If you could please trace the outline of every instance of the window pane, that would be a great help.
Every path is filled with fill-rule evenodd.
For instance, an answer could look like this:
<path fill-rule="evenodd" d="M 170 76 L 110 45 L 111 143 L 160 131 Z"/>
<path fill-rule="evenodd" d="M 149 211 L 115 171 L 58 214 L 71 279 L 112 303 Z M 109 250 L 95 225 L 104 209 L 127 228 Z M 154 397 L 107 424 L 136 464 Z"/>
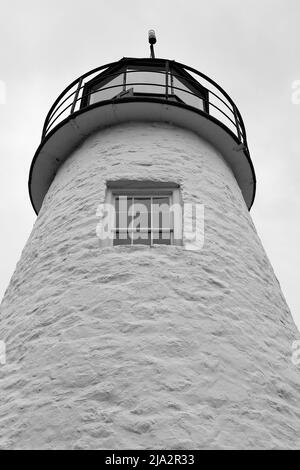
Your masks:
<path fill-rule="evenodd" d="M 146 197 L 134 197 L 133 210 L 132 228 L 135 229 L 143 228 L 146 229 L 151 228 L 151 197 L 144 198 Z"/>
<path fill-rule="evenodd" d="M 116 221 L 116 228 L 128 228 L 130 223 L 132 222 L 132 209 L 133 199 L 132 197 L 122 196 L 117 196 L 115 199 Z"/>
<path fill-rule="evenodd" d="M 128 233 L 127 231 L 120 231 L 122 232 L 116 231 L 114 240 L 113 241 L 113 245 L 131 245 L 131 238 Z"/>
<path fill-rule="evenodd" d="M 154 233 L 153 231 L 153 244 L 163 244 L 170 245 L 171 243 L 171 231 L 158 231 L 160 232 L 155 231 Z"/>
<path fill-rule="evenodd" d="M 123 80 L 124 74 L 122 73 L 114 78 L 110 81 L 104 84 L 96 86 L 90 91 L 93 92 L 90 96 L 90 104 L 97 102 L 106 100 L 111 99 L 120 93 L 123 89 Z M 105 88 L 109 87 L 113 87 L 114 85 L 114 88 L 110 88 L 106 89 Z"/>
<path fill-rule="evenodd" d="M 170 197 L 165 195 L 163 196 L 138 196 L 140 195 L 130 196 L 120 195 L 115 197 L 116 223 L 116 229 L 114 245 L 133 245 L 141 244 L 145 245 L 158 244 L 163 244 L 170 245 L 172 240 L 172 224 L 170 208 Z"/>
<path fill-rule="evenodd" d="M 128 69 L 126 77 L 126 88 L 134 88 L 134 92 L 143 93 L 148 93 L 165 94 L 165 73 L 160 73 L 154 72 L 150 70 L 148 71 L 136 71 L 132 69 Z M 141 83 L 141 85 L 132 85 L 135 83 Z M 152 84 L 160 85 L 162 86 L 156 86 Z"/>
<path fill-rule="evenodd" d="M 182 89 L 180 90 L 173 88 L 173 94 L 177 96 L 185 103 L 191 106 L 193 106 L 201 110 L 203 110 L 204 109 L 203 104 L 203 99 L 202 99 L 197 96 L 196 95 L 196 91 L 187 87 L 180 81 L 177 78 L 173 77 L 173 86 Z M 186 90 L 187 91 L 182 91 L 182 90 Z M 190 93 L 195 93 L 195 96 L 194 94 Z"/>
<path fill-rule="evenodd" d="M 165 204 L 169 205 L 169 196 L 161 196 L 159 197 L 155 196 L 151 199 L 153 199 L 153 203 L 158 204 Z"/>
<path fill-rule="evenodd" d="M 137 230 L 132 232 L 132 236 L 133 242 L 134 245 L 138 244 L 151 245 L 151 231 L 149 230 Z"/>
<path fill-rule="evenodd" d="M 154 197 L 153 199 L 152 210 L 152 225 L 154 229 L 170 228 L 171 224 L 170 216 L 169 197 Z"/>

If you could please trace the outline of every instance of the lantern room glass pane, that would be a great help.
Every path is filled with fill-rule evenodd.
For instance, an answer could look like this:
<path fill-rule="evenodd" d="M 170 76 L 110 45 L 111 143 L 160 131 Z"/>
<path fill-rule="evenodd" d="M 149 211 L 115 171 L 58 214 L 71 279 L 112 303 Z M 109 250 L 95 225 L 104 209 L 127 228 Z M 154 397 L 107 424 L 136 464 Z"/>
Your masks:
<path fill-rule="evenodd" d="M 129 66 L 127 69 L 116 76 L 112 75 L 112 79 L 104 77 L 102 82 L 93 86 L 90 91 L 89 102 L 91 104 L 101 101 L 109 100 L 118 96 L 121 92 L 126 92 L 119 98 L 128 97 L 127 92 L 136 97 L 144 95 L 155 95 L 166 96 L 166 73 L 163 68 L 147 67 L 140 67 Z M 182 77 L 182 80 L 173 75 L 180 75 L 180 72 L 170 70 L 168 74 L 168 95 L 169 99 L 183 102 L 200 110 L 204 110 L 204 103 L 200 92 L 191 84 L 189 84 L 187 77 Z"/>
<path fill-rule="evenodd" d="M 147 71 L 141 71 L 133 69 L 128 69 L 126 76 L 126 89 L 133 88 L 135 93 L 146 93 L 165 94 L 165 74 L 163 71 L 159 71 L 155 72 L 151 70 Z M 140 83 L 140 85 L 136 85 L 135 83 Z"/>
<path fill-rule="evenodd" d="M 101 101 L 108 100 L 113 98 L 121 92 L 123 91 L 123 83 L 124 75 L 123 73 L 117 76 L 104 84 L 102 84 L 97 87 L 97 84 L 91 91 L 90 99 L 89 103 L 92 104 Z"/>
<path fill-rule="evenodd" d="M 204 108 L 203 99 L 198 96 L 196 96 L 197 92 L 191 88 L 189 88 L 180 81 L 175 77 L 173 77 L 173 85 L 171 89 L 173 94 L 180 98 L 183 102 L 189 105 L 204 111 Z"/>

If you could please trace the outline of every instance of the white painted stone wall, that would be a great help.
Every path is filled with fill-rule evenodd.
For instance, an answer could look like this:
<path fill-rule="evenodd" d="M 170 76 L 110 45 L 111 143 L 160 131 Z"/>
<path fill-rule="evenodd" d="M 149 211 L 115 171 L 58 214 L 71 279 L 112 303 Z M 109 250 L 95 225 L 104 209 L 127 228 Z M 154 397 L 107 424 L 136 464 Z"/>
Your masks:
<path fill-rule="evenodd" d="M 70 449 L 173 448 L 300 448 L 300 369 L 291 363 L 292 344 L 299 336 L 273 271 L 262 247 L 234 177 L 222 158 L 212 147 L 190 132 L 167 125 L 129 123 L 102 131 L 90 137 L 70 157 L 61 168 L 52 184 L 2 303 L 0 322 L 0 339 L 6 341 L 6 364 L 0 365 L 0 449 L 66 448 Z M 189 251 L 185 247 L 163 246 L 123 246 L 103 248 L 96 234 L 97 208 L 105 199 L 105 181 L 118 179 L 172 181 L 181 185 L 183 201 L 205 204 L 205 241 L 202 251 Z"/>

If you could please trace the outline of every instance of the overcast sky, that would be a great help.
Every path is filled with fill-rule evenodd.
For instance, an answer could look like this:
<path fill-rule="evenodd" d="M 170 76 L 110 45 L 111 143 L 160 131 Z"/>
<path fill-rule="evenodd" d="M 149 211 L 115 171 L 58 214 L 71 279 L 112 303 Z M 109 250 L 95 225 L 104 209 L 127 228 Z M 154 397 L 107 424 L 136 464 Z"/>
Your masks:
<path fill-rule="evenodd" d="M 211 0 L 204 2 L 197 0 L 129 0 L 125 2 L 121 0 L 2 0 L 0 23 L 0 151 L 1 161 L 0 184 L 1 241 L 0 248 L 0 299 L 4 293 L 36 217 L 29 201 L 27 183 L 30 164 L 39 142 L 45 116 L 54 100 L 71 81 L 90 69 L 124 57 L 148 57 L 147 31 L 153 27 L 157 36 L 156 56 L 177 60 L 198 69 L 218 82 L 232 97 L 240 109 L 247 129 L 249 146 L 257 177 L 257 196 L 251 213 L 261 239 L 281 285 L 296 322 L 300 329 L 300 305 L 299 292 L 300 266 L 299 252 L 300 230 L 299 216 L 300 208 L 299 181 L 300 163 L 300 92 L 293 98 L 293 84 L 300 89 L 300 0 Z"/>

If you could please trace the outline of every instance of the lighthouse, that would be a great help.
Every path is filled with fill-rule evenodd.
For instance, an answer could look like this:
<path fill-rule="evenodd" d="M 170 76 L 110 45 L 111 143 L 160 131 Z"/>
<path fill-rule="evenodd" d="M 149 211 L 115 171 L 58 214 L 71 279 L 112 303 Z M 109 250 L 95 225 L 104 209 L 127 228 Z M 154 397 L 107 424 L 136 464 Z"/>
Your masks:
<path fill-rule="evenodd" d="M 37 219 L 1 304 L 0 338 L 6 345 L 6 363 L 0 365 L 0 449 L 247 449 L 298 448 L 300 443 L 300 388 L 299 369 L 291 362 L 292 344 L 298 334 L 277 280 L 249 214 L 255 197 L 256 180 L 242 115 L 232 99 L 219 84 L 200 71 L 176 61 L 155 57 L 155 33 L 150 31 L 150 58 L 125 58 L 93 69 L 72 82 L 57 98 L 46 117 L 40 144 L 32 160 L 29 177 L 29 194 Z"/>

